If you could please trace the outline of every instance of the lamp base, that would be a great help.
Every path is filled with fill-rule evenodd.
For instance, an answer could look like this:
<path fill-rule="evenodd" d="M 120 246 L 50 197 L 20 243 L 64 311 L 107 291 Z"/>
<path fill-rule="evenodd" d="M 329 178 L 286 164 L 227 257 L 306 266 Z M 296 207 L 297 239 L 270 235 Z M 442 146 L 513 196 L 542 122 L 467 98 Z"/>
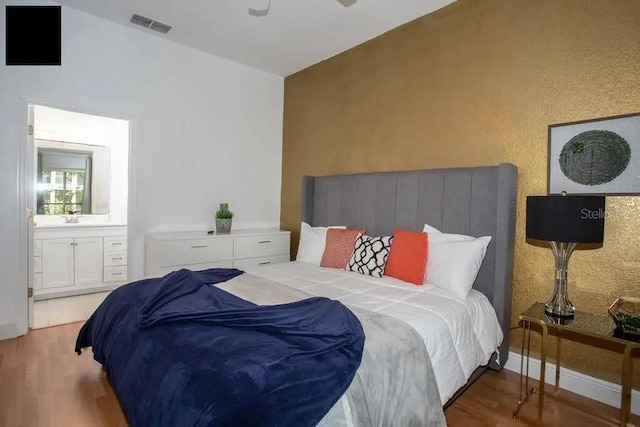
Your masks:
<path fill-rule="evenodd" d="M 553 296 L 545 303 L 545 313 L 550 316 L 558 318 L 571 319 L 575 317 L 575 307 L 568 297 L 568 288 L 567 271 L 569 258 L 575 246 L 575 243 L 556 242 L 552 240 L 551 245 L 555 258 L 556 270 Z"/>
<path fill-rule="evenodd" d="M 545 306 L 545 313 L 550 316 L 563 319 L 573 319 L 575 316 L 575 309 L 572 305 L 565 307 L 551 306 L 548 302 Z"/>

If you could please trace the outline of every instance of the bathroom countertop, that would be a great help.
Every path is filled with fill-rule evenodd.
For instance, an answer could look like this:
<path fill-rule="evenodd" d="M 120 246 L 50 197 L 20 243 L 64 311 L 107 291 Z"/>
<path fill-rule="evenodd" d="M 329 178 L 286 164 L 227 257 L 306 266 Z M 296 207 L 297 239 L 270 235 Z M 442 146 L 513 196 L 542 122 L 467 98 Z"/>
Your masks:
<path fill-rule="evenodd" d="M 63 228 L 81 228 L 110 227 L 126 227 L 128 224 L 116 223 L 52 223 L 48 224 L 34 225 L 34 229 L 40 229 Z"/>

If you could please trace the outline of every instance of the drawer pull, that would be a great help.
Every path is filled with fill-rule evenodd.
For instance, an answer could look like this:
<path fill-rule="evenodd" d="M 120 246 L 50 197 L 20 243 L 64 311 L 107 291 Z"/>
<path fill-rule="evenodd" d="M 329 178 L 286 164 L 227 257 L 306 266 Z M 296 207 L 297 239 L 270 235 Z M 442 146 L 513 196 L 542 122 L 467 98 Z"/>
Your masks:
<path fill-rule="evenodd" d="M 122 246 L 122 243 L 120 242 L 114 242 L 110 244 L 113 246 L 111 247 L 116 246 Z"/>
<path fill-rule="evenodd" d="M 257 265 L 267 265 L 272 263 L 268 261 L 266 262 L 262 262 Z"/>
<path fill-rule="evenodd" d="M 259 241 L 258 243 L 262 244 L 267 243 L 271 243 L 271 240 L 265 240 L 263 241 Z"/>
<path fill-rule="evenodd" d="M 122 257 L 112 257 L 112 259 L 111 257 L 112 261 L 118 260 L 122 260 Z"/>
<path fill-rule="evenodd" d="M 118 276 L 124 274 L 121 272 L 112 272 L 111 275 L 114 276 Z"/>
<path fill-rule="evenodd" d="M 206 243 L 205 245 L 193 245 L 190 247 L 195 249 L 198 248 L 205 248 L 207 247 Z"/>

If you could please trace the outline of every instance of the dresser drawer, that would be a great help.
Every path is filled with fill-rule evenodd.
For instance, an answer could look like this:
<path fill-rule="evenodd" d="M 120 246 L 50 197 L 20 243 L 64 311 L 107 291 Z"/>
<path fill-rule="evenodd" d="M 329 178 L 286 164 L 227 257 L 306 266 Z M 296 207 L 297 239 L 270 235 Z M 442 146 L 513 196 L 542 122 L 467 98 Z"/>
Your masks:
<path fill-rule="evenodd" d="M 116 236 L 112 237 L 104 237 L 104 253 L 109 252 L 127 250 L 127 240 L 126 236 Z"/>
<path fill-rule="evenodd" d="M 234 259 L 254 258 L 281 255 L 289 254 L 289 233 L 282 233 L 280 234 L 241 237 L 234 237 Z"/>
<path fill-rule="evenodd" d="M 114 267 L 104 267 L 104 283 L 112 282 L 127 281 L 127 266 L 116 266 Z"/>
<path fill-rule="evenodd" d="M 223 261 L 217 262 L 196 264 L 186 265 L 180 265 L 176 266 L 166 267 L 159 268 L 159 277 L 163 276 L 173 271 L 177 271 L 183 268 L 190 269 L 188 270 L 196 271 L 214 268 L 232 268 L 233 261 L 227 260 L 229 261 Z"/>
<path fill-rule="evenodd" d="M 287 254 L 288 255 L 279 255 L 267 257 L 252 258 L 248 259 L 234 260 L 234 268 L 236 268 L 244 271 L 248 271 L 264 265 L 268 265 L 278 263 L 289 262 L 291 257 Z"/>
<path fill-rule="evenodd" d="M 116 251 L 112 252 L 104 252 L 104 266 L 106 267 L 126 265 L 127 263 L 127 251 Z"/>
<path fill-rule="evenodd" d="M 157 265 L 161 267 L 209 263 L 231 260 L 233 256 L 233 242 L 231 238 L 202 239 L 165 241 L 158 242 L 157 250 Z"/>

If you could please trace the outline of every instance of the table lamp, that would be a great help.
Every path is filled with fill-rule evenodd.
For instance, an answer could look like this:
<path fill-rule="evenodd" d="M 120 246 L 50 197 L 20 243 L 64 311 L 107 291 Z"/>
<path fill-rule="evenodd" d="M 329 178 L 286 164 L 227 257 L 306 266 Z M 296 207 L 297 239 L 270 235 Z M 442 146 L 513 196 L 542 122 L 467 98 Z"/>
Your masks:
<path fill-rule="evenodd" d="M 549 241 L 555 257 L 555 279 L 553 296 L 545 303 L 545 311 L 548 315 L 560 318 L 573 318 L 575 314 L 575 308 L 569 298 L 567 284 L 567 271 L 569 259 L 574 249 L 577 244 L 599 244 L 603 242 L 604 230 L 605 196 L 579 196 L 562 194 L 564 195 L 532 196 L 527 196 L 526 217 L 526 238 Z"/>

